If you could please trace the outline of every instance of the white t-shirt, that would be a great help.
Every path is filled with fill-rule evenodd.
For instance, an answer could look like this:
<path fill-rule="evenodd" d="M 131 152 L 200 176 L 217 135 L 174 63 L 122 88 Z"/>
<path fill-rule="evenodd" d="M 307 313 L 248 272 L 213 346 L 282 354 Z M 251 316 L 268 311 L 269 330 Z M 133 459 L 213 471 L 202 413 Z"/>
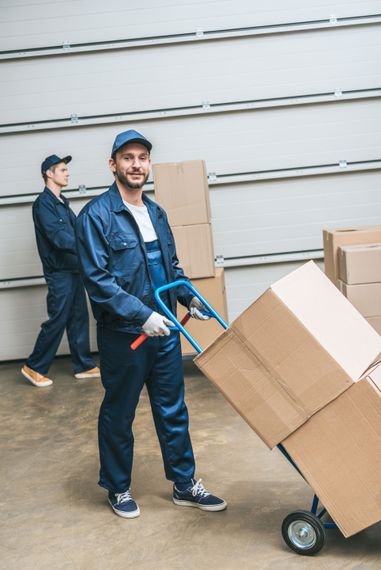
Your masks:
<path fill-rule="evenodd" d="M 158 239 L 146 206 L 135 206 L 123 200 L 123 202 L 133 216 L 138 225 L 140 231 L 145 242 L 150 242 Z"/>

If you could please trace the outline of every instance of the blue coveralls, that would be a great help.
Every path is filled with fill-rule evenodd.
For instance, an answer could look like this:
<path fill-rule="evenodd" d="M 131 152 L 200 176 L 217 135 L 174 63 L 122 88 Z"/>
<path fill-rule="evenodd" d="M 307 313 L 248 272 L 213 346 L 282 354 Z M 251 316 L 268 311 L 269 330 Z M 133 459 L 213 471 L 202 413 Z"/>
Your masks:
<path fill-rule="evenodd" d="M 75 240 L 75 215 L 69 206 L 69 201 L 63 196 L 61 202 L 50 189 L 46 187 L 33 204 L 33 217 L 38 249 L 42 264 L 45 278 L 48 286 L 47 305 L 48 318 L 42 325 L 32 353 L 27 360 L 26 365 L 43 375 L 47 373 L 57 351 L 63 335 L 66 328 L 74 372 L 79 373 L 95 367 L 96 365 L 90 353 L 89 338 L 89 321 L 84 287 L 79 274 Z"/>
<path fill-rule="evenodd" d="M 156 242 L 144 243 L 136 222 L 123 203 L 117 187 L 114 183 L 109 190 L 89 203 L 82 211 L 77 220 L 77 244 L 81 269 L 97 322 L 101 375 L 105 393 L 100 410 L 98 428 L 100 460 L 100 485 L 115 493 L 125 492 L 130 486 L 133 457 L 133 437 L 132 426 L 141 390 L 146 383 L 155 425 L 162 452 L 166 477 L 173 482 L 188 482 L 194 475 L 195 463 L 188 428 L 188 414 L 184 399 L 184 385 L 179 334 L 175 331 L 168 337 L 149 337 L 135 352 L 130 349 L 131 344 L 141 332 L 141 327 L 153 311 L 159 311 L 152 293 L 157 286 L 178 279 L 187 279 L 178 265 L 173 237 L 164 211 L 143 194 L 143 200 L 146 205 L 158 238 Z M 185 288 L 180 289 L 178 296 L 180 302 L 188 307 L 192 294 Z M 176 311 L 176 293 L 172 290 L 167 293 L 167 302 L 172 311 Z"/>

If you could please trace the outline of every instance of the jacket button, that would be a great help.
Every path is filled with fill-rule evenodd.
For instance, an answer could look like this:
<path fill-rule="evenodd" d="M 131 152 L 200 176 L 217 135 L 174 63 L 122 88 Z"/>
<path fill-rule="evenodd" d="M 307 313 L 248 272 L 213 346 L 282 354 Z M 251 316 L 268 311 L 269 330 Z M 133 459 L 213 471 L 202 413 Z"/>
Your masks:
<path fill-rule="evenodd" d="M 128 244 L 125 242 L 124 241 L 122 245 L 126 246 Z"/>

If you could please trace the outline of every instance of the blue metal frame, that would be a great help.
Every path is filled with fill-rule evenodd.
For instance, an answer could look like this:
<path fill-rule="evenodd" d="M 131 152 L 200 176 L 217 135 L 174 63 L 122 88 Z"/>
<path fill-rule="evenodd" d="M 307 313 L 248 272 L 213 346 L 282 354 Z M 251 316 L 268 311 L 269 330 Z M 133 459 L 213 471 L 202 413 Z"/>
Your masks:
<path fill-rule="evenodd" d="M 215 310 L 197 290 L 193 286 L 191 283 L 185 280 L 179 280 L 160 287 L 154 293 L 157 302 L 166 315 L 175 325 L 174 327 L 168 327 L 172 330 L 179 330 L 188 340 L 198 353 L 202 353 L 202 349 L 176 317 L 168 308 L 160 297 L 160 294 L 172 288 L 183 286 L 187 287 L 202 303 L 206 308 L 208 310 L 203 313 L 216 319 L 224 329 L 228 329 L 228 324 L 223 320 Z"/>
<path fill-rule="evenodd" d="M 315 493 L 312 503 L 311 507 L 310 512 L 320 519 L 327 513 L 326 509 L 323 507 L 318 513 L 319 502 L 319 498 Z M 303 475 L 298 467 L 291 457 L 285 449 L 282 444 L 278 444 L 278 448 L 281 452 L 292 465 L 299 473 L 303 478 Z M 332 522 L 322 522 L 323 526 L 327 529 L 332 529 L 337 528 L 336 523 Z"/>
<path fill-rule="evenodd" d="M 187 339 L 198 353 L 202 353 L 202 349 L 176 317 L 167 307 L 160 297 L 160 294 L 172 288 L 183 286 L 187 287 L 202 303 L 206 307 L 207 311 L 203 311 L 203 313 L 216 319 L 224 329 L 228 329 L 228 324 L 224 321 L 207 301 L 193 286 L 190 282 L 184 280 L 180 280 L 160 287 L 154 292 L 157 303 L 167 316 L 175 325 L 174 327 L 168 327 L 172 330 L 179 330 Z M 319 498 L 314 494 L 310 512 L 320 519 L 327 513 L 326 509 L 323 507 L 318 514 Z M 285 457 L 298 472 L 304 478 L 299 468 L 285 449 L 282 444 L 278 444 L 278 448 Z M 337 524 L 333 522 L 331 523 L 322 523 L 326 529 L 337 528 Z"/>

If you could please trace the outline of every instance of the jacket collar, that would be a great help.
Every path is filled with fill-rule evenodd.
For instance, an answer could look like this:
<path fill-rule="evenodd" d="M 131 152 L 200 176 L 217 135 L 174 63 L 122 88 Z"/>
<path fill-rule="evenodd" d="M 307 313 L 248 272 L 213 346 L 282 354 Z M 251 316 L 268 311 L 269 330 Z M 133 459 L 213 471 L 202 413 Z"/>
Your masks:
<path fill-rule="evenodd" d="M 122 199 L 121 195 L 115 182 L 111 186 L 109 190 L 110 199 L 111 205 L 111 211 L 116 212 L 126 211 L 127 209 Z M 143 192 L 142 197 L 143 202 L 152 213 L 156 214 L 160 211 L 160 207 L 154 202 Z"/>
<path fill-rule="evenodd" d="M 46 186 L 45 185 L 44 191 L 47 196 L 56 203 L 58 204 L 62 204 L 61 200 L 59 200 L 55 194 Z M 60 196 L 63 201 L 65 205 L 69 205 L 69 201 L 62 193 Z"/>

